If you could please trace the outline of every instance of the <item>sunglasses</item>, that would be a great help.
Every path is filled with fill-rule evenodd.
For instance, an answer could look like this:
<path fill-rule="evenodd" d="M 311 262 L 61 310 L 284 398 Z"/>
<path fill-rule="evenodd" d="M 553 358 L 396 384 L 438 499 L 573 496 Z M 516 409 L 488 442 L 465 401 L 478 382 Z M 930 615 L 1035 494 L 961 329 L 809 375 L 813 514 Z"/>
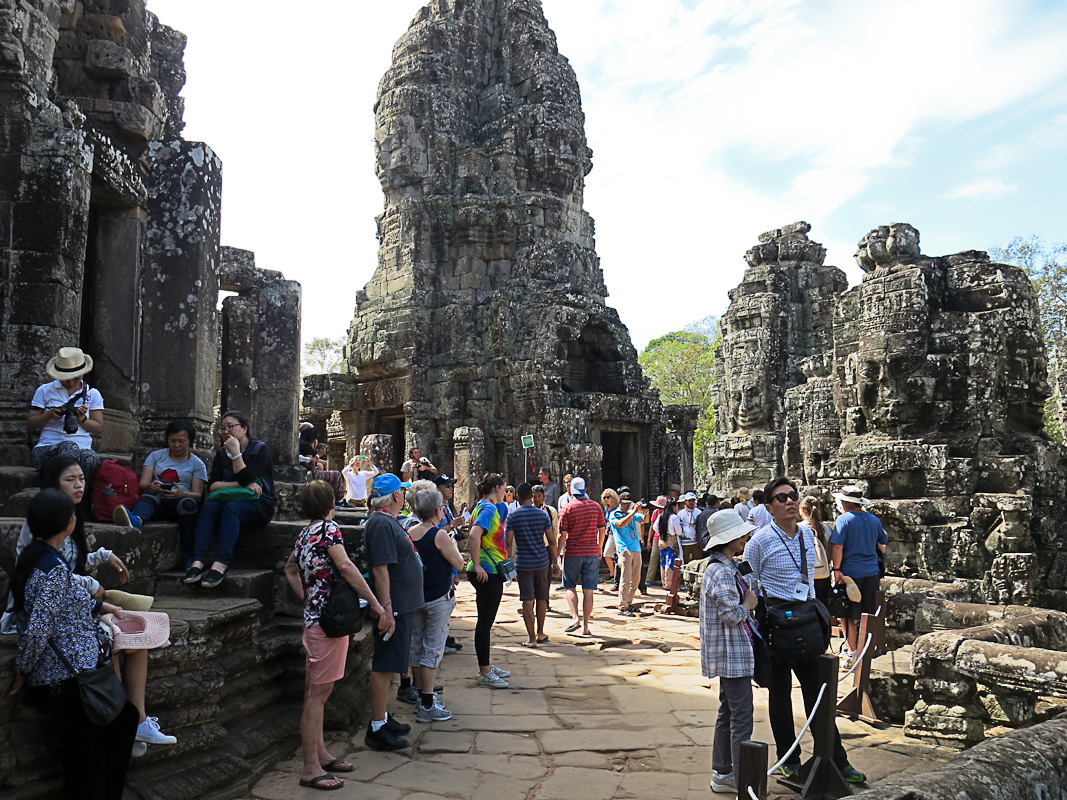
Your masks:
<path fill-rule="evenodd" d="M 781 492 L 773 495 L 772 500 L 783 504 L 789 501 L 799 501 L 799 494 L 795 491 L 791 491 L 789 492 Z"/>

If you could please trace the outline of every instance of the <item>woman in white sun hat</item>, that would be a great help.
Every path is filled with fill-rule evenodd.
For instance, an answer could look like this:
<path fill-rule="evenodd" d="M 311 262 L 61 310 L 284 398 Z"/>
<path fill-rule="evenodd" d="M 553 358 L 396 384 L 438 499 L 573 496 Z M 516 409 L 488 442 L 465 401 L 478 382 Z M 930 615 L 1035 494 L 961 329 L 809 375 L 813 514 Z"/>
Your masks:
<path fill-rule="evenodd" d="M 93 359 L 76 347 L 60 348 L 58 355 L 47 362 L 45 371 L 53 380 L 38 387 L 33 396 L 26 426 L 32 432 L 40 431 L 40 438 L 32 453 L 32 466 L 39 470 L 47 459 L 56 456 L 67 456 L 77 459 L 81 465 L 90 487 L 101 460 L 92 448 L 92 436 L 102 434 L 104 402 L 99 391 L 88 386 L 82 377 L 93 370 Z"/>
<path fill-rule="evenodd" d="M 710 517 L 707 528 L 709 536 L 705 549 L 710 556 L 702 581 L 700 610 L 701 665 L 704 678 L 719 678 L 719 707 L 713 742 L 711 788 L 713 792 L 736 793 L 735 769 L 739 766 L 740 743 L 751 738 L 753 727 L 752 677 L 754 673 L 753 637 L 757 627 L 752 613 L 757 604 L 757 597 L 743 577 L 734 559 L 743 552 L 749 533 L 756 527 L 734 514 L 715 514 Z"/>

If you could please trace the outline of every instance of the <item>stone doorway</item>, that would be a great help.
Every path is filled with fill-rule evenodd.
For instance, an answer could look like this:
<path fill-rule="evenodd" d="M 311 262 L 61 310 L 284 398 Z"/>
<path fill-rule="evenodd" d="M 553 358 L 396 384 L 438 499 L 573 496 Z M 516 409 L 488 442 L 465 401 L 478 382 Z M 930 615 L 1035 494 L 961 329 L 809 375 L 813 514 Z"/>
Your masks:
<path fill-rule="evenodd" d="M 600 442 L 603 449 L 602 474 L 604 488 L 616 489 L 620 486 L 629 486 L 635 500 L 644 496 L 646 489 L 646 480 L 640 433 L 601 431 Z"/>

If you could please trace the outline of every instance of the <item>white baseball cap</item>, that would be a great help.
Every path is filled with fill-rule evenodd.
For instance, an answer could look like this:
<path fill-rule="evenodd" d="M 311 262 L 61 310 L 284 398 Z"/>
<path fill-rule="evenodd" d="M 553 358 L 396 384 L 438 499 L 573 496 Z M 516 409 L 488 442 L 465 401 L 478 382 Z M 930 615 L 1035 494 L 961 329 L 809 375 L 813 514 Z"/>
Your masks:
<path fill-rule="evenodd" d="M 690 492 L 682 496 L 683 501 L 693 500 L 697 500 L 696 493 Z"/>
<path fill-rule="evenodd" d="M 570 490 L 572 495 L 581 495 L 585 494 L 586 488 L 586 483 L 583 477 L 572 477 L 570 484 Z"/>

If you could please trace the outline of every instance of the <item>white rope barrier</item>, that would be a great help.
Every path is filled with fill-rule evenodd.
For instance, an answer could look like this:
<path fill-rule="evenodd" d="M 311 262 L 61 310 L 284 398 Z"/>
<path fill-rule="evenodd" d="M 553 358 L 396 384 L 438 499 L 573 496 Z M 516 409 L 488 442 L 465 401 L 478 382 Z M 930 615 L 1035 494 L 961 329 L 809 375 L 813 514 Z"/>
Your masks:
<path fill-rule="evenodd" d="M 862 662 L 872 641 L 873 635 L 872 633 L 868 633 L 866 642 L 864 647 L 856 657 L 851 668 L 838 680 L 842 682 L 855 672 Z"/>
<path fill-rule="evenodd" d="M 756 794 L 751 784 L 748 788 L 748 793 L 751 799 L 752 800 L 761 800 Z"/>
<path fill-rule="evenodd" d="M 881 616 L 881 613 L 883 609 L 883 606 L 879 606 L 876 611 L 873 617 L 877 617 Z"/>
<path fill-rule="evenodd" d="M 827 684 L 823 683 L 820 689 L 819 694 L 810 714 L 803 727 L 793 744 L 784 756 L 768 770 L 767 775 L 771 776 L 778 768 L 784 764 L 797 748 L 801 740 L 812 722 L 827 688 Z"/>

